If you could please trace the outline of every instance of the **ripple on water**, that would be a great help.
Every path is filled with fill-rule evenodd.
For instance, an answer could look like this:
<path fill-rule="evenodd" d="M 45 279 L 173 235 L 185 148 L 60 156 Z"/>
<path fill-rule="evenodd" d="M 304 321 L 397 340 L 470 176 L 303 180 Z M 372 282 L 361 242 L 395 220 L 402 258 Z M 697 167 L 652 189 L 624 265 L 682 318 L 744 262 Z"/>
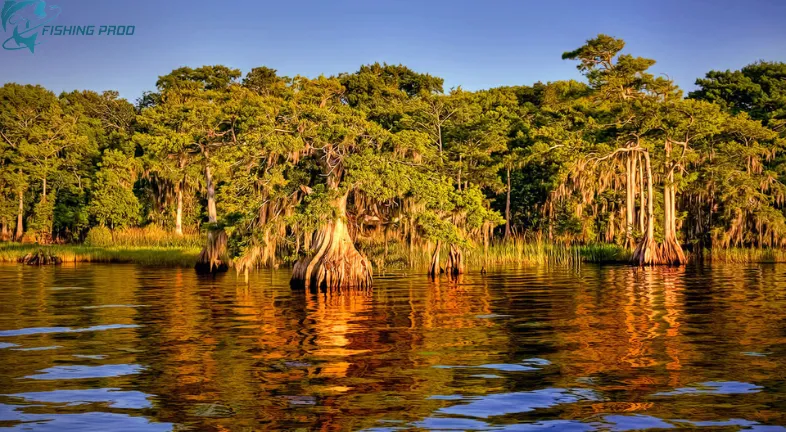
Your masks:
<path fill-rule="evenodd" d="M 600 399 L 593 391 L 586 389 L 573 389 L 547 388 L 532 391 L 496 394 L 466 398 L 470 403 L 456 405 L 439 409 L 438 412 L 442 414 L 459 415 L 468 417 L 485 418 L 509 414 L 529 412 L 538 409 L 548 408 L 564 404 L 569 404 L 587 401 L 596 401 Z"/>
<path fill-rule="evenodd" d="M 766 431 L 779 432 L 785 432 L 786 428 L 779 426 L 763 425 L 755 421 L 740 419 L 735 419 L 712 421 L 696 421 L 681 419 L 662 419 L 647 415 L 636 414 L 632 415 L 608 415 L 603 418 L 603 430 L 622 431 L 627 431 L 657 429 L 672 429 L 678 427 L 721 428 L 734 428 L 734 430 L 748 430 L 762 432 Z"/>
<path fill-rule="evenodd" d="M 749 428 L 755 426 L 759 426 L 758 422 L 741 419 L 731 419 L 726 421 L 701 421 L 679 420 L 674 420 L 677 422 L 688 423 L 693 426 L 700 427 L 731 427 L 736 426 Z"/>
<path fill-rule="evenodd" d="M 522 361 L 521 363 L 526 364 L 530 364 L 542 366 L 546 366 L 551 365 L 551 362 L 545 359 L 539 358 L 530 358 Z"/>
<path fill-rule="evenodd" d="M 611 424 L 611 431 L 628 431 L 650 429 L 672 429 L 676 427 L 674 425 L 656 417 L 637 414 L 639 415 L 609 415 L 604 418 L 604 422 Z"/>
<path fill-rule="evenodd" d="M 698 384 L 694 387 L 688 387 L 678 388 L 672 391 L 655 393 L 653 396 L 672 396 L 683 395 L 730 394 L 743 394 L 756 393 L 762 390 L 763 387 L 748 383 L 733 381 L 725 381 L 721 382 L 706 382 Z"/>
<path fill-rule="evenodd" d="M 486 430 L 498 432 L 528 432 L 549 431 L 572 432 L 587 432 L 596 430 L 592 425 L 578 421 L 570 420 L 550 420 L 528 423 L 510 424 L 506 425 L 494 424 L 490 424 L 479 420 L 443 417 L 430 417 L 421 421 L 413 423 L 412 426 L 428 430 L 451 431 L 478 430 Z M 397 430 L 396 428 L 378 428 L 366 430 L 369 431 L 380 431 L 384 430 L 388 431 Z"/>
<path fill-rule="evenodd" d="M 104 355 L 86 355 L 76 354 L 72 357 L 79 358 L 97 360 L 105 359 L 108 356 Z"/>
<path fill-rule="evenodd" d="M 90 431 L 126 431 L 157 432 L 172 431 L 175 426 L 171 423 L 162 423 L 152 422 L 144 417 L 113 413 L 93 412 L 66 414 L 32 414 L 24 412 L 24 407 L 13 406 L 0 404 L 0 421 L 11 423 L 5 430 L 14 431 L 62 432 L 66 430 L 83 432 Z"/>
<path fill-rule="evenodd" d="M 136 328 L 140 325 L 132 324 L 111 324 L 107 325 L 101 325 L 82 328 L 58 327 L 48 327 L 26 328 L 21 329 L 0 331 L 0 337 L 5 337 L 22 336 L 38 334 L 61 333 L 77 333 L 121 329 Z"/>
<path fill-rule="evenodd" d="M 58 345 L 54 345 L 52 346 L 33 347 L 23 348 L 12 348 L 13 351 L 44 351 L 57 349 L 62 347 Z"/>
<path fill-rule="evenodd" d="M 140 373 L 145 368 L 136 364 L 109 364 L 111 365 L 89 366 L 82 365 L 62 366 L 56 366 L 41 370 L 39 374 L 26 376 L 27 379 L 44 380 L 78 379 L 91 378 L 100 378 L 115 377 Z"/>
<path fill-rule="evenodd" d="M 45 392 L 32 392 L 12 394 L 5 396 L 23 399 L 27 402 L 36 403 L 44 403 L 65 404 L 69 406 L 73 406 L 94 403 L 106 403 L 109 407 L 127 409 L 143 409 L 152 407 L 147 394 L 137 391 L 125 391 L 114 388 L 101 388 L 97 389 L 63 390 L 57 390 Z"/>
<path fill-rule="evenodd" d="M 490 426 L 484 422 L 476 420 L 459 418 L 448 418 L 450 417 L 439 418 L 431 417 L 415 423 L 413 425 L 418 428 L 429 429 L 443 430 L 447 431 L 452 430 L 479 430 L 486 429 Z"/>
<path fill-rule="evenodd" d="M 486 369 L 497 370 L 507 372 L 519 372 L 536 371 L 541 369 L 535 367 L 519 364 L 485 364 L 481 365 L 472 366 L 454 365 L 437 365 L 432 367 L 442 369 Z"/>

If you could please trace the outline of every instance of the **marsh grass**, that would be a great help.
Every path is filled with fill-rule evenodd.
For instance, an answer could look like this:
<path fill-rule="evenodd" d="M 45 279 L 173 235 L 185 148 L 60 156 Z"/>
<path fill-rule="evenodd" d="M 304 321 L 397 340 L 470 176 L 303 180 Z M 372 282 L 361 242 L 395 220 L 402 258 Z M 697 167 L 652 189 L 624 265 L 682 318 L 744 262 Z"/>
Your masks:
<path fill-rule="evenodd" d="M 786 263 L 786 250 L 776 249 L 757 249 L 735 248 L 727 249 L 713 249 L 708 251 L 704 250 L 704 260 L 711 262 L 734 263 Z"/>
<path fill-rule="evenodd" d="M 626 264 L 630 262 L 631 252 L 617 245 L 597 244 L 570 246 L 512 240 L 491 244 L 486 250 L 481 246 L 464 248 L 465 265 L 470 272 L 486 268 L 508 266 L 545 265 L 560 265 L 579 266 L 583 263 L 607 264 L 612 263 Z M 81 245 L 46 245 L 11 243 L 0 243 L 0 262 L 17 262 L 21 258 L 40 249 L 60 258 L 65 263 L 135 263 L 149 266 L 194 267 L 202 247 L 200 241 L 192 239 L 183 241 L 184 246 L 141 246 L 115 245 L 104 247 Z M 406 243 L 390 241 L 386 254 L 384 244 L 361 240 L 358 247 L 372 262 L 376 271 L 381 272 L 396 270 L 424 270 L 428 268 L 433 250 L 433 246 L 416 247 L 411 253 Z M 691 257 L 706 262 L 737 263 L 786 263 L 786 250 L 772 249 L 750 249 L 734 248 L 706 250 L 702 256 Z M 135 244 L 170 244 L 165 241 L 157 243 L 140 233 L 138 237 L 126 243 Z M 127 235 L 126 239 L 133 238 L 131 234 Z"/>
<path fill-rule="evenodd" d="M 63 263 L 133 263 L 152 266 L 185 267 L 193 267 L 197 260 L 201 248 L 197 247 L 174 248 L 170 247 L 102 247 L 59 245 L 43 246 L 34 244 L 5 243 L 0 245 L 0 262 L 18 262 L 19 258 L 23 257 L 30 253 L 36 253 L 40 248 L 61 259 Z"/>
<path fill-rule="evenodd" d="M 482 246 L 467 247 L 463 249 L 465 263 L 468 269 L 480 269 L 484 267 L 549 264 L 568 265 L 579 265 L 583 262 L 598 263 L 626 263 L 630 261 L 631 253 L 625 249 L 616 245 L 596 244 L 577 246 L 569 246 L 531 242 L 516 239 L 492 244 L 486 249 Z M 389 241 L 386 255 L 384 244 L 360 240 L 359 245 L 361 252 L 367 255 L 377 269 L 416 269 L 420 270 L 428 268 L 433 250 L 433 245 L 417 247 L 411 252 L 405 243 Z"/>
<path fill-rule="evenodd" d="M 111 230 L 105 227 L 94 227 L 89 231 L 85 240 L 85 245 L 94 247 L 109 248 L 191 248 L 204 246 L 207 237 L 197 232 L 186 232 L 182 235 L 178 235 L 173 232 L 154 225 L 150 225 L 142 228 L 130 228 Z"/>

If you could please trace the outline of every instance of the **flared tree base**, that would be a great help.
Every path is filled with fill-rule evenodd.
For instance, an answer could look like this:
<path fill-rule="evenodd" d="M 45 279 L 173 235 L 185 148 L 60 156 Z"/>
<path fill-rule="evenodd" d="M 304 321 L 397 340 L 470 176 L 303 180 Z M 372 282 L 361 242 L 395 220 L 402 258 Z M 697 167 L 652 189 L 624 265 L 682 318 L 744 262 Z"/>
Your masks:
<path fill-rule="evenodd" d="M 49 252 L 42 249 L 40 249 L 34 253 L 30 253 L 23 257 L 19 258 L 18 262 L 28 265 L 36 265 L 40 266 L 47 265 L 58 265 L 62 264 L 62 259 L 58 257 L 53 255 Z"/>
<path fill-rule="evenodd" d="M 445 270 L 447 274 L 454 277 L 464 273 L 465 269 L 464 268 L 463 254 L 459 248 L 455 245 L 451 245 L 451 249 L 448 256 L 448 260 L 447 265 Z"/>
<path fill-rule="evenodd" d="M 676 266 L 685 265 L 687 262 L 684 252 L 678 242 L 673 238 L 665 240 L 663 244 L 659 245 L 652 238 L 645 238 L 639 244 L 635 250 L 632 259 L 633 263 L 640 266 L 655 265 L 661 265 Z"/>
<path fill-rule="evenodd" d="M 432 255 L 431 260 L 429 267 L 428 274 L 430 278 L 435 278 L 444 271 L 440 266 L 440 259 L 441 241 L 438 241 L 436 245 L 435 249 Z"/>
<path fill-rule="evenodd" d="M 327 226 L 318 233 L 313 254 L 297 261 L 294 266 L 291 284 L 294 288 L 307 288 L 313 290 L 333 291 L 344 288 L 359 289 L 366 289 L 371 287 L 373 280 L 373 273 L 372 266 L 369 260 L 357 251 L 351 239 L 346 226 L 342 219 L 338 219 Z"/>
<path fill-rule="evenodd" d="M 194 269 L 200 274 L 213 274 L 228 271 L 230 262 L 227 252 L 227 246 L 228 238 L 226 234 L 222 229 L 218 231 L 212 231 L 208 233 L 207 243 L 201 252 Z"/>
<path fill-rule="evenodd" d="M 663 265 L 678 266 L 688 263 L 682 248 L 674 237 L 665 239 L 660 249 L 660 257 Z"/>
<path fill-rule="evenodd" d="M 632 262 L 640 266 L 655 265 L 661 264 L 660 251 L 654 238 L 649 237 L 645 237 L 637 246 L 633 253 Z"/>

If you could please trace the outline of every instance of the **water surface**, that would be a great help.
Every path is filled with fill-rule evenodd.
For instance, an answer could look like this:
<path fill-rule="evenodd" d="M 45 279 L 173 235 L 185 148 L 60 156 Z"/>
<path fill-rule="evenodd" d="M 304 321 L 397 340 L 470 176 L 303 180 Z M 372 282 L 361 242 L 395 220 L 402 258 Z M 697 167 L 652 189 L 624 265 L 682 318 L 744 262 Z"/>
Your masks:
<path fill-rule="evenodd" d="M 679 269 L 635 269 L 622 266 L 539 267 L 490 271 L 488 275 L 469 274 L 456 281 L 431 282 L 424 276 L 391 275 L 377 278 L 373 291 L 328 295 L 291 291 L 286 270 L 253 274 L 248 284 L 231 273 L 202 279 L 189 270 L 158 269 L 127 265 L 87 265 L 40 268 L 0 265 L 0 429 L 44 431 L 128 431 L 375 430 L 613 431 L 679 429 L 786 431 L 786 265 L 725 266 Z"/>

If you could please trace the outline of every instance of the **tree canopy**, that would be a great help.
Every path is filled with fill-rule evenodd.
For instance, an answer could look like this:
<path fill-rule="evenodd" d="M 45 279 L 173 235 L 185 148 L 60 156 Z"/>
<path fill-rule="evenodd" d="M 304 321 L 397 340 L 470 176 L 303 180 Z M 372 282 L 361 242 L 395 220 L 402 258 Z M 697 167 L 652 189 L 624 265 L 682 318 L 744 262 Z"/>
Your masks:
<path fill-rule="evenodd" d="M 262 65 L 246 73 L 221 65 L 179 68 L 158 78 L 155 91 L 142 95 L 134 106 L 113 92 L 77 91 L 56 95 L 42 87 L 9 83 L 0 88 L 0 221 L 4 240 L 81 242 L 92 227 L 122 228 L 154 225 L 177 233 L 202 231 L 211 237 L 204 258 L 213 265 L 233 265 L 242 270 L 297 261 L 296 270 L 306 283 L 329 284 L 336 279 L 357 286 L 370 281 L 372 263 L 365 252 L 395 243 L 409 251 L 432 250 L 432 272 L 440 269 L 439 249 L 449 251 L 444 271 L 463 272 L 462 251 L 513 238 L 569 244 L 611 243 L 630 248 L 639 264 L 684 263 L 684 251 L 713 247 L 782 247 L 786 241 L 782 152 L 786 120 L 786 63 L 758 62 L 738 71 L 708 72 L 687 99 L 670 79 L 649 72 L 655 61 L 626 53 L 624 40 L 601 34 L 562 56 L 575 63 L 587 81 L 559 81 L 473 91 L 444 88 L 443 79 L 399 65 L 371 64 L 333 77 L 280 76 L 276 70 Z"/>

